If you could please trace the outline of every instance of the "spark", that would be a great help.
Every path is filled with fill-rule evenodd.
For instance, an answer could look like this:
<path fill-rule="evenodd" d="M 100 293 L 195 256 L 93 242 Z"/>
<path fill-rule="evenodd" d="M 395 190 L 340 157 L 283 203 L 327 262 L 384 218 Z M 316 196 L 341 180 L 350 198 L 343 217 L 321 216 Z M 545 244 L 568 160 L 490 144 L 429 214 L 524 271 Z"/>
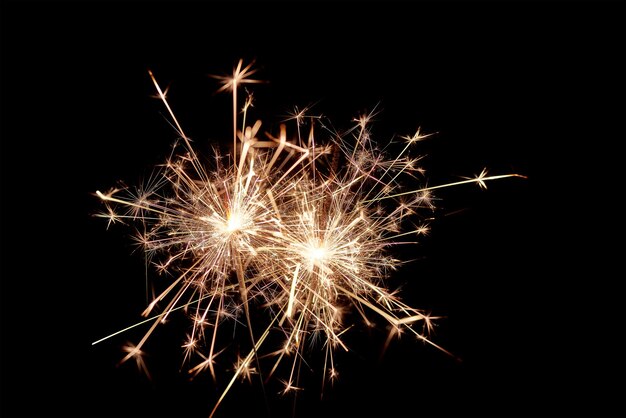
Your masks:
<path fill-rule="evenodd" d="M 224 76 L 212 75 L 210 76 L 221 81 L 222 85 L 216 92 L 232 91 L 233 105 L 233 150 L 235 160 L 236 156 L 237 145 L 236 141 L 237 125 L 237 90 L 239 85 L 244 84 L 262 83 L 264 81 L 248 78 L 258 70 L 252 68 L 254 63 L 252 62 L 242 68 L 244 60 L 240 59 L 231 76 Z M 250 101 L 246 101 L 246 105 L 244 107 L 244 111 L 246 111 L 252 102 L 249 95 Z"/>
<path fill-rule="evenodd" d="M 138 367 L 146 373 L 142 348 L 155 329 L 174 312 L 182 309 L 191 317 L 191 329 L 182 345 L 185 364 L 198 360 L 187 371 L 193 376 L 208 370 L 216 381 L 215 358 L 221 354 L 228 363 L 222 340 L 233 337 L 228 323 L 243 325 L 247 330 L 247 352 L 232 359 L 231 378 L 211 411 L 212 417 L 236 380 L 260 379 L 262 384 L 281 371 L 289 372 L 281 394 L 302 391 L 298 378 L 312 348 L 324 348 L 322 383 L 338 379 L 334 350 L 349 351 L 343 337 L 353 326 L 345 312 L 356 312 L 368 326 L 373 326 L 371 314 L 383 319 L 391 330 L 383 347 L 406 332 L 452 356 L 429 338 L 434 316 L 406 304 L 387 283 L 391 273 L 404 263 L 392 256 L 391 247 L 407 243 L 399 237 L 428 235 L 430 226 L 414 219 L 424 210 L 434 210 L 432 190 L 472 183 L 485 189 L 487 181 L 524 176 L 513 174 L 488 176 L 485 168 L 478 176 L 452 183 L 407 190 L 406 181 L 416 182 L 425 172 L 416 165 L 420 157 L 411 156 L 414 145 L 433 134 L 423 134 L 419 128 L 413 135 L 403 136 L 406 145 L 397 155 L 389 157 L 372 141 L 370 127 L 378 110 L 354 118 L 355 125 L 342 136 L 328 129 L 320 116 L 307 116 L 310 108 L 298 109 L 279 128 L 278 134 L 262 131 L 262 121 L 248 125 L 248 113 L 252 108 L 252 94 L 248 92 L 241 113 L 237 106 L 238 86 L 262 82 L 251 77 L 258 70 L 240 60 L 230 76 L 212 76 L 222 83 L 217 92 L 232 91 L 233 115 L 233 150 L 226 158 L 216 149 L 212 159 L 201 159 L 190 144 L 153 72 L 148 73 L 182 140 L 159 172 L 137 189 L 113 189 L 106 193 L 95 191 L 106 207 L 100 216 L 107 220 L 107 227 L 124 221 L 138 223 L 136 238 L 157 270 L 172 278 L 148 305 L 142 315 L 151 317 L 92 343 L 96 344 L 139 325 L 152 323 L 138 344 L 125 346 L 123 362 L 135 358 Z M 269 335 L 280 337 L 278 346 L 266 347 Z M 252 320 L 252 309 L 260 316 L 267 315 L 266 320 Z M 288 121 L 295 123 L 294 135 L 289 137 Z M 302 131 L 305 119 L 310 122 L 309 133 Z"/>
<path fill-rule="evenodd" d="M 151 376 L 149 372 L 146 364 L 144 360 L 145 353 L 133 344 L 130 342 L 123 346 L 123 351 L 128 353 L 129 358 L 134 358 L 136 363 L 137 368 L 146 375 L 148 379 L 151 379 Z"/>
<path fill-rule="evenodd" d="M 422 141 L 430 137 L 436 133 L 422 134 L 421 132 L 421 128 L 418 128 L 415 134 L 411 136 L 406 135 L 401 137 L 402 138 L 406 140 L 408 144 L 412 144 L 417 142 Z"/>

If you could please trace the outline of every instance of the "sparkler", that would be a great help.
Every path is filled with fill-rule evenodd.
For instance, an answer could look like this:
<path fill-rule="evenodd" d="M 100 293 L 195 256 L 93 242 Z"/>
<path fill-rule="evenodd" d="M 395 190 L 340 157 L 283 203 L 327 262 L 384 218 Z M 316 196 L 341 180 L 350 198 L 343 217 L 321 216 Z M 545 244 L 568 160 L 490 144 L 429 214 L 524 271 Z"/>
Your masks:
<path fill-rule="evenodd" d="M 290 139 L 286 122 L 276 135 L 261 130 L 261 120 L 249 126 L 247 120 L 252 98 L 248 95 L 241 110 L 237 106 L 240 85 L 261 82 L 250 78 L 257 71 L 240 60 L 230 76 L 216 76 L 221 83 L 220 91 L 232 91 L 234 150 L 224 157 L 215 149 L 212 160 L 204 160 L 196 153 L 152 72 L 150 76 L 181 140 L 153 180 L 138 188 L 96 193 L 106 207 L 100 215 L 110 222 L 129 221 L 138 222 L 136 238 L 157 270 L 172 277 L 171 283 L 149 303 L 142 315 L 150 318 L 135 325 L 152 323 L 138 344 L 126 346 L 123 362 L 133 358 L 143 370 L 142 348 L 158 326 L 174 311 L 184 309 L 192 319 L 191 331 L 184 345 L 185 360 L 202 359 L 188 369 L 193 376 L 208 370 L 215 380 L 215 358 L 227 348 L 220 341 L 225 322 L 244 318 L 251 347 L 245 356 L 237 358 L 232 377 L 211 412 L 212 416 L 236 380 L 258 374 L 266 382 L 285 364 L 289 375 L 283 380 L 285 393 L 299 389 L 299 372 L 311 342 L 320 341 L 325 355 L 322 383 L 336 378 L 334 350 L 348 348 L 341 337 L 354 325 L 344 323 L 346 310 L 356 311 L 369 326 L 373 315 L 383 318 L 391 327 L 390 338 L 406 331 L 442 351 L 448 352 L 427 338 L 434 318 L 404 303 L 384 282 L 402 262 L 391 255 L 391 247 L 414 242 L 417 236 L 428 232 L 428 224 L 416 222 L 421 211 L 433 208 L 431 190 L 473 182 L 484 188 L 489 180 L 523 176 L 515 174 L 488 176 L 485 169 L 478 176 L 449 184 L 407 190 L 403 180 L 423 178 L 424 171 L 418 166 L 419 159 L 408 156 L 414 144 L 429 136 L 419 132 L 402 138 L 406 144 L 400 153 L 388 159 L 372 140 L 370 126 L 374 113 L 359 117 L 351 130 L 341 135 L 322 125 L 320 117 L 309 115 L 308 110 L 296 111 L 291 119 L 295 133 Z M 251 310 L 268 316 L 266 321 L 252 321 Z M 265 347 L 271 339 L 281 341 L 278 346 Z M 324 142 L 317 139 L 323 132 Z"/>

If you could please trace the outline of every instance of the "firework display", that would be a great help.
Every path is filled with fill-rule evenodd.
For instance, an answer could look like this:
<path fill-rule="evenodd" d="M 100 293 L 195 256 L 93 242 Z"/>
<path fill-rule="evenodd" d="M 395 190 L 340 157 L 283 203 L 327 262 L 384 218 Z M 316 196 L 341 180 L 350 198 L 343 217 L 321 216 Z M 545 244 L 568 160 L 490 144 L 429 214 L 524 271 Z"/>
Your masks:
<path fill-rule="evenodd" d="M 334 131 L 322 116 L 314 115 L 310 109 L 298 110 L 274 132 L 264 131 L 262 122 L 252 120 L 252 95 L 241 97 L 243 84 L 258 83 L 253 66 L 239 61 L 230 76 L 216 77 L 221 84 L 219 90 L 232 92 L 232 149 L 227 154 L 215 149 L 207 159 L 186 136 L 153 73 L 149 74 L 180 138 L 172 153 L 151 180 L 136 188 L 118 188 L 96 193 L 106 207 L 100 215 L 110 223 L 120 222 L 137 225 L 135 238 L 166 285 L 158 290 L 143 313 L 150 328 L 138 343 L 126 346 L 123 361 L 134 359 L 144 371 L 143 346 L 160 324 L 176 311 L 183 311 L 192 319 L 187 340 L 182 342 L 185 365 L 192 376 L 206 371 L 216 378 L 216 367 L 225 365 L 217 359 L 228 347 L 227 336 L 232 340 L 232 323 L 241 324 L 236 337 L 246 341 L 249 349 L 236 358 L 231 378 L 213 409 L 212 416 L 236 380 L 258 375 L 263 383 L 274 377 L 284 383 L 283 393 L 300 390 L 299 371 L 312 350 L 323 351 L 322 385 L 338 376 L 333 355 L 338 350 L 348 350 L 343 335 L 360 322 L 369 325 L 382 318 L 389 326 L 391 337 L 407 332 L 438 349 L 447 352 L 428 337 L 434 317 L 405 303 L 389 285 L 389 275 L 406 261 L 394 257 L 393 247 L 413 243 L 429 230 L 427 221 L 434 208 L 432 190 L 469 183 L 485 187 L 487 181 L 522 175 L 512 174 L 489 176 L 485 169 L 474 177 L 443 185 L 427 186 L 423 171 L 414 152 L 415 144 L 430 135 L 417 131 L 393 145 L 401 151 L 392 154 L 389 147 L 380 147 L 370 135 L 373 112 L 359 117 L 347 132 Z M 423 187 L 407 187 L 418 183 Z"/>

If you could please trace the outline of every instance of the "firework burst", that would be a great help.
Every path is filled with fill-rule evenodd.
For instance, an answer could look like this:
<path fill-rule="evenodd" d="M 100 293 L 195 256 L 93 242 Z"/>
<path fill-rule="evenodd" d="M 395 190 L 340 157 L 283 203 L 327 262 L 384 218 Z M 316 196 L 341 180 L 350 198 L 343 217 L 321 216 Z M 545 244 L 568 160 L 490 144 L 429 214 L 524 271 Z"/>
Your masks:
<path fill-rule="evenodd" d="M 310 347 L 322 347 L 325 356 L 322 383 L 337 377 L 333 356 L 336 349 L 348 349 L 342 337 L 354 324 L 345 322 L 345 311 L 356 311 L 369 326 L 373 315 L 384 319 L 391 327 L 390 337 L 407 331 L 445 352 L 427 337 L 434 318 L 404 303 L 385 281 L 403 261 L 393 257 L 391 247 L 412 242 L 429 229 L 420 213 L 433 209 L 431 190 L 470 182 L 484 187 L 486 181 L 519 175 L 487 176 L 486 170 L 476 177 L 440 186 L 406 189 L 406 180 L 423 180 L 424 170 L 418 166 L 419 158 L 409 157 L 413 145 L 428 136 L 419 131 L 403 138 L 404 148 L 392 158 L 371 139 L 370 126 L 374 113 L 359 117 L 351 130 L 340 135 L 320 123 L 321 118 L 296 109 L 291 120 L 293 127 L 283 124 L 278 133 L 263 132 L 260 120 L 250 126 L 247 121 L 252 98 L 247 96 L 240 110 L 237 104 L 241 84 L 261 82 L 249 77 L 257 71 L 239 60 L 231 76 L 215 76 L 221 83 L 220 91 L 232 91 L 234 148 L 230 156 L 213 149 L 212 159 L 202 159 L 192 147 L 153 74 L 149 73 L 181 139 L 153 179 L 135 190 L 126 188 L 96 193 L 106 207 L 100 215 L 110 222 L 134 222 L 138 225 L 135 237 L 156 269 L 172 279 L 151 301 L 143 314 L 151 325 L 138 344 L 126 346 L 124 361 L 134 358 L 143 370 L 142 348 L 155 329 L 173 312 L 184 308 L 193 323 L 183 347 L 185 360 L 191 362 L 188 373 L 195 375 L 208 370 L 215 380 L 215 358 L 228 347 L 221 340 L 223 323 L 233 320 L 245 323 L 250 347 L 246 355 L 237 357 L 232 377 L 213 409 L 212 416 L 236 380 L 258 374 L 264 382 L 273 377 L 284 363 L 287 369 L 283 393 L 299 389 L 299 371 Z M 265 321 L 253 321 L 251 311 L 267 316 Z"/>

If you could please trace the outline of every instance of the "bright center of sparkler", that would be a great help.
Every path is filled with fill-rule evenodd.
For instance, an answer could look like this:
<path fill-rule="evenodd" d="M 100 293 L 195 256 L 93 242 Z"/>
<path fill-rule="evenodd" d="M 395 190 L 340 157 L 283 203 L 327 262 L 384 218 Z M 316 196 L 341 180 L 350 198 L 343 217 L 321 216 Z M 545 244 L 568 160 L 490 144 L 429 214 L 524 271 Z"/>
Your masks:
<path fill-rule="evenodd" d="M 237 214 L 230 214 L 227 220 L 226 231 L 230 233 L 234 232 L 238 230 L 242 227 L 242 223 L 243 223 L 241 218 L 242 217 Z"/>
<path fill-rule="evenodd" d="M 307 252 L 307 257 L 313 262 L 317 261 L 322 260 L 326 257 L 327 253 L 327 249 L 321 246 L 319 247 L 310 247 Z"/>

